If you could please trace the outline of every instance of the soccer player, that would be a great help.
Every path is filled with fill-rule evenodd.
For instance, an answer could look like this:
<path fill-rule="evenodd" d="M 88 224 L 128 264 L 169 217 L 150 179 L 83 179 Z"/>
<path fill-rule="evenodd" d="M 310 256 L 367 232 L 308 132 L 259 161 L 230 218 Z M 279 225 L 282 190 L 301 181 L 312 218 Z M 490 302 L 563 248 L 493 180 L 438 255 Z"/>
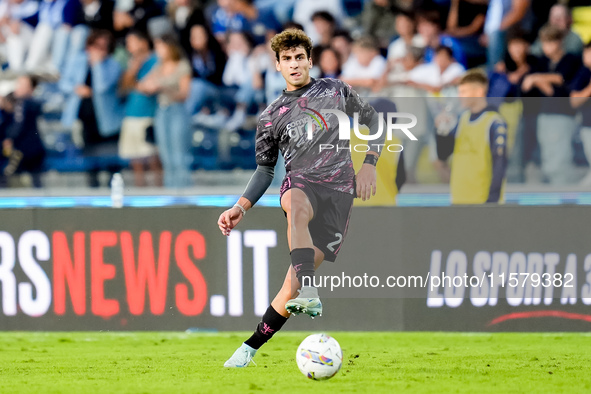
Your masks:
<path fill-rule="evenodd" d="M 225 236 L 241 221 L 248 210 L 255 204 L 268 188 L 273 178 L 274 168 L 280 151 L 285 160 L 286 174 L 280 190 L 281 204 L 287 219 L 287 234 L 291 257 L 291 263 L 282 287 L 263 316 L 254 333 L 225 363 L 224 367 L 247 367 L 258 349 L 282 327 L 290 315 L 303 313 L 312 317 L 322 315 L 322 306 L 313 279 L 315 270 L 324 260 L 335 261 L 346 233 L 354 197 L 366 200 L 376 193 L 376 166 L 383 138 L 367 142 L 370 148 L 358 173 L 354 171 L 348 139 L 339 139 L 339 122 L 335 114 L 321 114 L 321 110 L 339 110 L 351 116 L 358 114 L 359 122 L 376 131 L 379 126 L 379 117 L 375 109 L 365 102 L 344 82 L 333 79 L 314 79 L 310 77 L 312 41 L 302 30 L 288 29 L 274 36 L 270 45 L 276 56 L 276 68 L 286 80 L 286 88 L 281 96 L 263 111 L 259 119 L 256 137 L 256 161 L 258 166 L 242 196 L 234 206 L 221 214 L 217 224 Z"/>
<path fill-rule="evenodd" d="M 472 70 L 465 74 L 460 81 L 458 88 L 458 93 L 462 106 L 467 109 L 460 116 L 456 127 L 446 135 L 437 135 L 437 148 L 439 159 L 445 161 L 453 152 L 453 160 L 451 170 L 450 187 L 452 204 L 472 204 L 495 203 L 503 200 L 502 192 L 507 164 L 506 152 L 507 128 L 505 121 L 495 108 L 491 107 L 487 102 L 487 96 L 488 79 L 482 71 Z"/>

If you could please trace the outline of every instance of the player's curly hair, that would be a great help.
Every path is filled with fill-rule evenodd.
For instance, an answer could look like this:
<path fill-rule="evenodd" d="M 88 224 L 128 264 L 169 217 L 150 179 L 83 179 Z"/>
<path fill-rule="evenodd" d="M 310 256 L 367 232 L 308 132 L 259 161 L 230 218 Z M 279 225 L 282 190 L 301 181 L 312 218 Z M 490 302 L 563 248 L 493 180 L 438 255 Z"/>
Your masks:
<path fill-rule="evenodd" d="M 310 58 L 313 45 L 311 39 L 300 29 L 289 28 L 271 38 L 271 49 L 275 52 L 277 61 L 279 61 L 280 52 L 286 50 L 295 49 L 293 48 L 302 47 L 305 51 L 308 58 Z"/>

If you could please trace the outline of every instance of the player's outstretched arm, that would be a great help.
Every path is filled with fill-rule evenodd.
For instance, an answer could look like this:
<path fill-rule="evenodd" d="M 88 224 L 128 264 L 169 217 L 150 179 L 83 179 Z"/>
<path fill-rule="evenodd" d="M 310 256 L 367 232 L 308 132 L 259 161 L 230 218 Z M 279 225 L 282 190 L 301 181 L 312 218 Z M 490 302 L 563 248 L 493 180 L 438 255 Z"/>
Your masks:
<path fill-rule="evenodd" d="M 274 173 L 274 168 L 270 166 L 259 165 L 250 180 L 243 194 L 235 205 L 221 214 L 218 220 L 218 225 L 223 235 L 228 236 L 233 228 L 240 222 L 248 210 L 259 200 L 269 187 L 273 179 Z"/>

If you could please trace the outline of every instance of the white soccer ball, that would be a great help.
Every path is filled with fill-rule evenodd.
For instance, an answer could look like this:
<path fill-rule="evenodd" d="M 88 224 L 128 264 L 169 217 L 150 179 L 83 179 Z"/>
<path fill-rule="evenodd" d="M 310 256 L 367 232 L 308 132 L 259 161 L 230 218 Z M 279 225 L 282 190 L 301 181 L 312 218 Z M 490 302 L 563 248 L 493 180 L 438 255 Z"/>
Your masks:
<path fill-rule="evenodd" d="M 301 372 L 310 379 L 319 380 L 324 380 L 329 379 L 338 373 L 342 365 L 343 355 L 339 343 L 333 338 L 325 334 L 313 334 L 304 339 L 297 350 L 296 359 L 297 364 Z"/>

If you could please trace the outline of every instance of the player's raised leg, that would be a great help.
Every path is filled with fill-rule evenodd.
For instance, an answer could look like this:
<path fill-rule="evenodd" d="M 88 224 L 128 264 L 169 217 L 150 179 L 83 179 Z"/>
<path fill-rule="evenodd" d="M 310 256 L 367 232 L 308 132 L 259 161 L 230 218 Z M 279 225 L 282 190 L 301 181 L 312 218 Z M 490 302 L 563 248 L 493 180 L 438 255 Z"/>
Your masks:
<path fill-rule="evenodd" d="M 315 256 L 316 252 L 309 230 L 309 224 L 314 216 L 314 209 L 306 193 L 300 189 L 293 188 L 286 191 L 281 198 L 281 203 L 282 207 L 286 213 L 288 224 L 287 235 L 291 253 L 292 266 L 295 272 L 297 279 L 301 285 L 299 295 L 288 301 L 285 305 L 287 312 L 295 314 L 304 313 L 313 317 L 321 315 L 322 311 L 322 305 L 319 298 L 317 289 L 313 285 L 313 281 L 315 269 Z"/>

